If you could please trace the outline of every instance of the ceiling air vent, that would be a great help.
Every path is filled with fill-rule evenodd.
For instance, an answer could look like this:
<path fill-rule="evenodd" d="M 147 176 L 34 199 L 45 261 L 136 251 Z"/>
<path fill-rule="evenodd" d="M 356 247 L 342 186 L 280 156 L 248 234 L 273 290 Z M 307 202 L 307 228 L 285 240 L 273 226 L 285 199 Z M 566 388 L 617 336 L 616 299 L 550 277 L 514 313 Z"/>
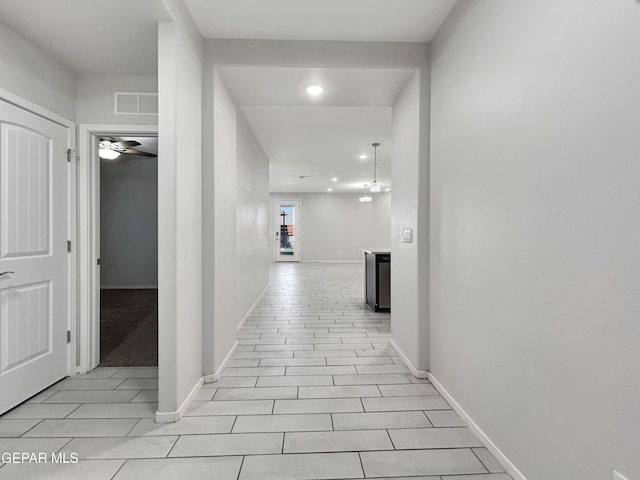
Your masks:
<path fill-rule="evenodd" d="M 153 93 L 141 92 L 114 92 L 114 114 L 119 115 L 158 115 L 158 94 L 154 92 Z"/>

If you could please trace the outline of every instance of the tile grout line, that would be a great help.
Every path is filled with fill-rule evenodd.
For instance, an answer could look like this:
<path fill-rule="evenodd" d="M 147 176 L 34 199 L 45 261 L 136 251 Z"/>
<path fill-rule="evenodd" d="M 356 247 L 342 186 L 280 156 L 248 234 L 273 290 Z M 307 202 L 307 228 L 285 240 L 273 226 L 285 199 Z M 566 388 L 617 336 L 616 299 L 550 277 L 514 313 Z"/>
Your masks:
<path fill-rule="evenodd" d="M 111 480 L 115 479 L 128 461 L 128 459 L 125 459 L 119 467 L 111 478 Z"/>

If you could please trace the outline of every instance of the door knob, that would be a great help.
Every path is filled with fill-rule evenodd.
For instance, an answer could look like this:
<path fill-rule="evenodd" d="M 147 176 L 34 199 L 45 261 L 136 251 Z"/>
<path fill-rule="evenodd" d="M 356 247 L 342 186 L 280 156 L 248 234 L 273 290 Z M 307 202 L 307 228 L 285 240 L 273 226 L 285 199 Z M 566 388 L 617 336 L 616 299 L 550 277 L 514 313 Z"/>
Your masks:
<path fill-rule="evenodd" d="M 12 274 L 16 272 L 10 271 L 4 271 L 6 272 L 1 272 L 0 275 L 1 276 L 9 274 Z"/>

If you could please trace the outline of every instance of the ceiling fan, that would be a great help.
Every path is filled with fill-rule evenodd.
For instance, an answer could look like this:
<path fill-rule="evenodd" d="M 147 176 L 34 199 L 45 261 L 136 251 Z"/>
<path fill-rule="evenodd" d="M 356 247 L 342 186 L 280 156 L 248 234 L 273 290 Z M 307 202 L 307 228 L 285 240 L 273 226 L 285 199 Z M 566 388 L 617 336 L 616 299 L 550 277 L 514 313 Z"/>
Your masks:
<path fill-rule="evenodd" d="M 117 141 L 114 137 L 101 137 L 99 143 L 99 156 L 104 159 L 113 160 L 124 154 L 128 154 L 151 157 L 157 157 L 157 154 L 146 152 L 133 148 L 142 144 L 134 140 Z"/>

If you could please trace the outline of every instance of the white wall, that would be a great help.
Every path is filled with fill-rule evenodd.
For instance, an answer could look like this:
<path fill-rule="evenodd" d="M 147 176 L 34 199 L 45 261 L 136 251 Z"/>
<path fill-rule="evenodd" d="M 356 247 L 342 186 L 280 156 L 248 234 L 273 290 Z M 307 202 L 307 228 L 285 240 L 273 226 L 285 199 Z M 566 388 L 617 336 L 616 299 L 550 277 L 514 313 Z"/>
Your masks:
<path fill-rule="evenodd" d="M 75 120 L 75 86 L 73 72 L 56 60 L 32 44 L 4 25 L 0 23 L 0 89 L 4 89 L 50 111 L 70 120 Z"/>
<path fill-rule="evenodd" d="M 268 229 L 269 165 L 268 160 L 240 109 L 237 109 L 237 161 L 236 246 L 237 260 L 236 258 L 237 303 L 240 315 L 245 316 L 269 282 L 268 262 Z"/>
<path fill-rule="evenodd" d="M 640 222 L 640 131 L 640 4 L 624 0 L 567 0 L 560 2 L 487 0 L 459 3 L 432 45 L 432 82 L 432 373 L 528 479 L 611 479 L 614 467 L 631 480 L 640 478 L 640 384 L 637 380 L 640 369 Z"/>
<path fill-rule="evenodd" d="M 267 234 L 268 230 L 268 161 L 242 113 L 237 107 L 221 77 L 210 62 L 205 71 L 204 130 L 205 134 L 202 184 L 204 212 L 203 219 L 203 292 L 203 368 L 205 374 L 212 375 L 218 373 L 236 341 L 237 327 L 268 284 Z"/>
<path fill-rule="evenodd" d="M 213 168 L 213 191 L 215 196 L 213 201 L 214 241 L 211 245 L 214 255 L 213 270 L 214 274 L 213 309 L 214 333 L 213 331 L 214 365 L 207 373 L 215 373 L 234 344 L 237 324 L 239 323 L 236 292 L 237 276 L 236 260 L 237 256 L 237 231 L 236 227 L 237 201 L 237 139 L 236 135 L 237 121 L 237 108 L 217 70 L 214 75 L 213 134 L 214 145 Z"/>
<path fill-rule="evenodd" d="M 76 121 L 80 124 L 86 123 L 95 124 L 141 124 L 156 125 L 158 121 L 158 115 L 114 115 L 114 92 L 158 92 L 158 79 L 154 76 L 92 75 L 83 74 L 76 76 Z"/>
<path fill-rule="evenodd" d="M 169 421 L 178 418 L 202 376 L 202 207 L 201 184 L 202 147 L 201 140 L 202 118 L 202 40 L 191 18 L 180 0 L 166 0 L 165 4 L 176 19 L 176 23 L 163 23 L 159 25 L 159 144 L 158 167 L 159 229 L 159 391 L 158 420 Z"/>
<path fill-rule="evenodd" d="M 392 253 L 391 276 L 391 339 L 413 368 L 423 375 L 429 368 L 429 295 L 428 273 L 429 269 L 429 159 L 428 145 L 429 137 L 428 113 L 429 109 L 428 90 L 429 86 L 428 69 L 424 68 L 413 76 L 394 103 L 392 111 L 392 156 L 391 160 L 393 193 L 391 205 L 391 245 Z M 401 243 L 401 233 L 403 229 L 412 229 L 412 243 Z"/>
<path fill-rule="evenodd" d="M 143 156 L 125 155 L 115 161 L 101 160 L 100 165 L 100 270 L 101 288 L 137 287 L 142 288 L 157 287 L 158 267 L 157 269 L 158 255 L 157 245 L 158 239 L 158 176 L 157 159 Z"/>
<path fill-rule="evenodd" d="M 362 248 L 390 248 L 390 215 L 391 193 L 381 192 L 373 195 L 373 201 L 369 203 L 359 203 L 358 198 L 363 194 L 329 193 L 270 193 L 269 210 L 269 260 L 274 261 L 275 237 L 274 232 L 279 229 L 274 212 L 274 200 L 279 199 L 301 199 L 301 261 L 363 261 Z"/>

